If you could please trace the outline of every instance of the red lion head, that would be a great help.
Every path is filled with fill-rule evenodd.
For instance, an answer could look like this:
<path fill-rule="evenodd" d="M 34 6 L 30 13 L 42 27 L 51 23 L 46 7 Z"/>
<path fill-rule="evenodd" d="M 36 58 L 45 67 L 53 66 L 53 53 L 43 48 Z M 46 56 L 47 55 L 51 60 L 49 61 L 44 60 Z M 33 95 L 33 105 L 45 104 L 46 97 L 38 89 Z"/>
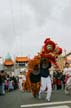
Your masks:
<path fill-rule="evenodd" d="M 56 60 L 58 56 L 62 53 L 62 48 L 59 47 L 59 45 L 58 47 L 56 43 L 49 38 L 47 38 L 46 40 L 45 38 L 44 44 L 42 48 L 41 54 L 41 58 L 46 58 L 50 60 L 53 64 L 57 66 Z"/>
<path fill-rule="evenodd" d="M 48 52 L 53 52 L 55 48 L 55 44 L 56 45 L 50 38 L 47 38 L 44 42 L 44 46 L 43 47 L 45 51 L 45 52 L 50 53 Z"/>

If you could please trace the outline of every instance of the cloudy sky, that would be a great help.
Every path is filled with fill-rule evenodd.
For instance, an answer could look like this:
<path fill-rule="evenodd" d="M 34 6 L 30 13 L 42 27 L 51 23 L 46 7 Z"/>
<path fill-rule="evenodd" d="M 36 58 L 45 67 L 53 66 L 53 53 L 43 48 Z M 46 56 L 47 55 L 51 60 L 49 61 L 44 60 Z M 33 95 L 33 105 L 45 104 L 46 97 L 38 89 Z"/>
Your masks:
<path fill-rule="evenodd" d="M 71 51 L 71 0 L 0 0 L 0 47 L 0 56 L 7 56 L 5 55 L 9 52 L 11 55 L 16 56 L 14 55 L 24 56 L 28 56 L 32 57 L 39 52 L 43 44 L 44 40 L 48 37 L 52 38 L 55 42 L 63 48 L 63 50 L 66 49 L 68 54 L 69 51 Z"/>

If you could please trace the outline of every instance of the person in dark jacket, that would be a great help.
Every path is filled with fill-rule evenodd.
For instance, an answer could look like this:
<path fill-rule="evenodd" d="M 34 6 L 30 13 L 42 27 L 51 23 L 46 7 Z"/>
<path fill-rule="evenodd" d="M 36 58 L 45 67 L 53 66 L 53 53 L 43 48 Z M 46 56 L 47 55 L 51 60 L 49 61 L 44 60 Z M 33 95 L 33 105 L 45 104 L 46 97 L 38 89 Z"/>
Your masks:
<path fill-rule="evenodd" d="M 39 100 L 41 97 L 41 95 L 45 90 L 47 87 L 47 91 L 46 100 L 49 101 L 50 101 L 52 89 L 51 81 L 50 77 L 50 73 L 49 69 L 51 68 L 51 61 L 50 63 L 49 59 L 41 59 L 40 65 L 40 69 L 41 81 L 41 85 L 39 93 Z"/>

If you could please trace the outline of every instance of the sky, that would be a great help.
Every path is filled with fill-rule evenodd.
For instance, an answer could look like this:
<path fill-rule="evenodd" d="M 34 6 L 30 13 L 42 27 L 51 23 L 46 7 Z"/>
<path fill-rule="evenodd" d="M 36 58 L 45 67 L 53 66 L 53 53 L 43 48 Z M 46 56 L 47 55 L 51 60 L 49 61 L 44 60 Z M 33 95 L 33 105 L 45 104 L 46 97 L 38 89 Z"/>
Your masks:
<path fill-rule="evenodd" d="M 65 49 L 67 53 L 71 51 L 71 0 L 0 0 L 0 47 L 0 56 L 6 56 L 8 52 L 9 53 L 13 56 L 27 56 L 32 57 L 38 53 L 41 49 L 43 45 L 43 43 L 46 38 L 50 38 L 54 41 L 61 47 L 62 47 L 63 51 L 63 53 Z"/>

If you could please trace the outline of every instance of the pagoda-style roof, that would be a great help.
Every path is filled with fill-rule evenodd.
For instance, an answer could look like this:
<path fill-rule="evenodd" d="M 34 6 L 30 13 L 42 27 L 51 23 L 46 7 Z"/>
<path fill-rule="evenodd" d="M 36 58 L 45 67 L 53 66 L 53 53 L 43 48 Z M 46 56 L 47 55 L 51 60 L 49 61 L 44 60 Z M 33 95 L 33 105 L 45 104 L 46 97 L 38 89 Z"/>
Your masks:
<path fill-rule="evenodd" d="M 16 57 L 16 62 L 28 62 L 29 60 L 29 58 L 27 57 Z"/>
<path fill-rule="evenodd" d="M 5 60 L 4 63 L 5 66 L 13 66 L 14 64 L 15 63 L 11 60 Z"/>
<path fill-rule="evenodd" d="M 5 58 L 4 65 L 7 66 L 13 66 L 14 64 L 14 63 L 12 59 L 10 54 L 8 53 Z"/>

